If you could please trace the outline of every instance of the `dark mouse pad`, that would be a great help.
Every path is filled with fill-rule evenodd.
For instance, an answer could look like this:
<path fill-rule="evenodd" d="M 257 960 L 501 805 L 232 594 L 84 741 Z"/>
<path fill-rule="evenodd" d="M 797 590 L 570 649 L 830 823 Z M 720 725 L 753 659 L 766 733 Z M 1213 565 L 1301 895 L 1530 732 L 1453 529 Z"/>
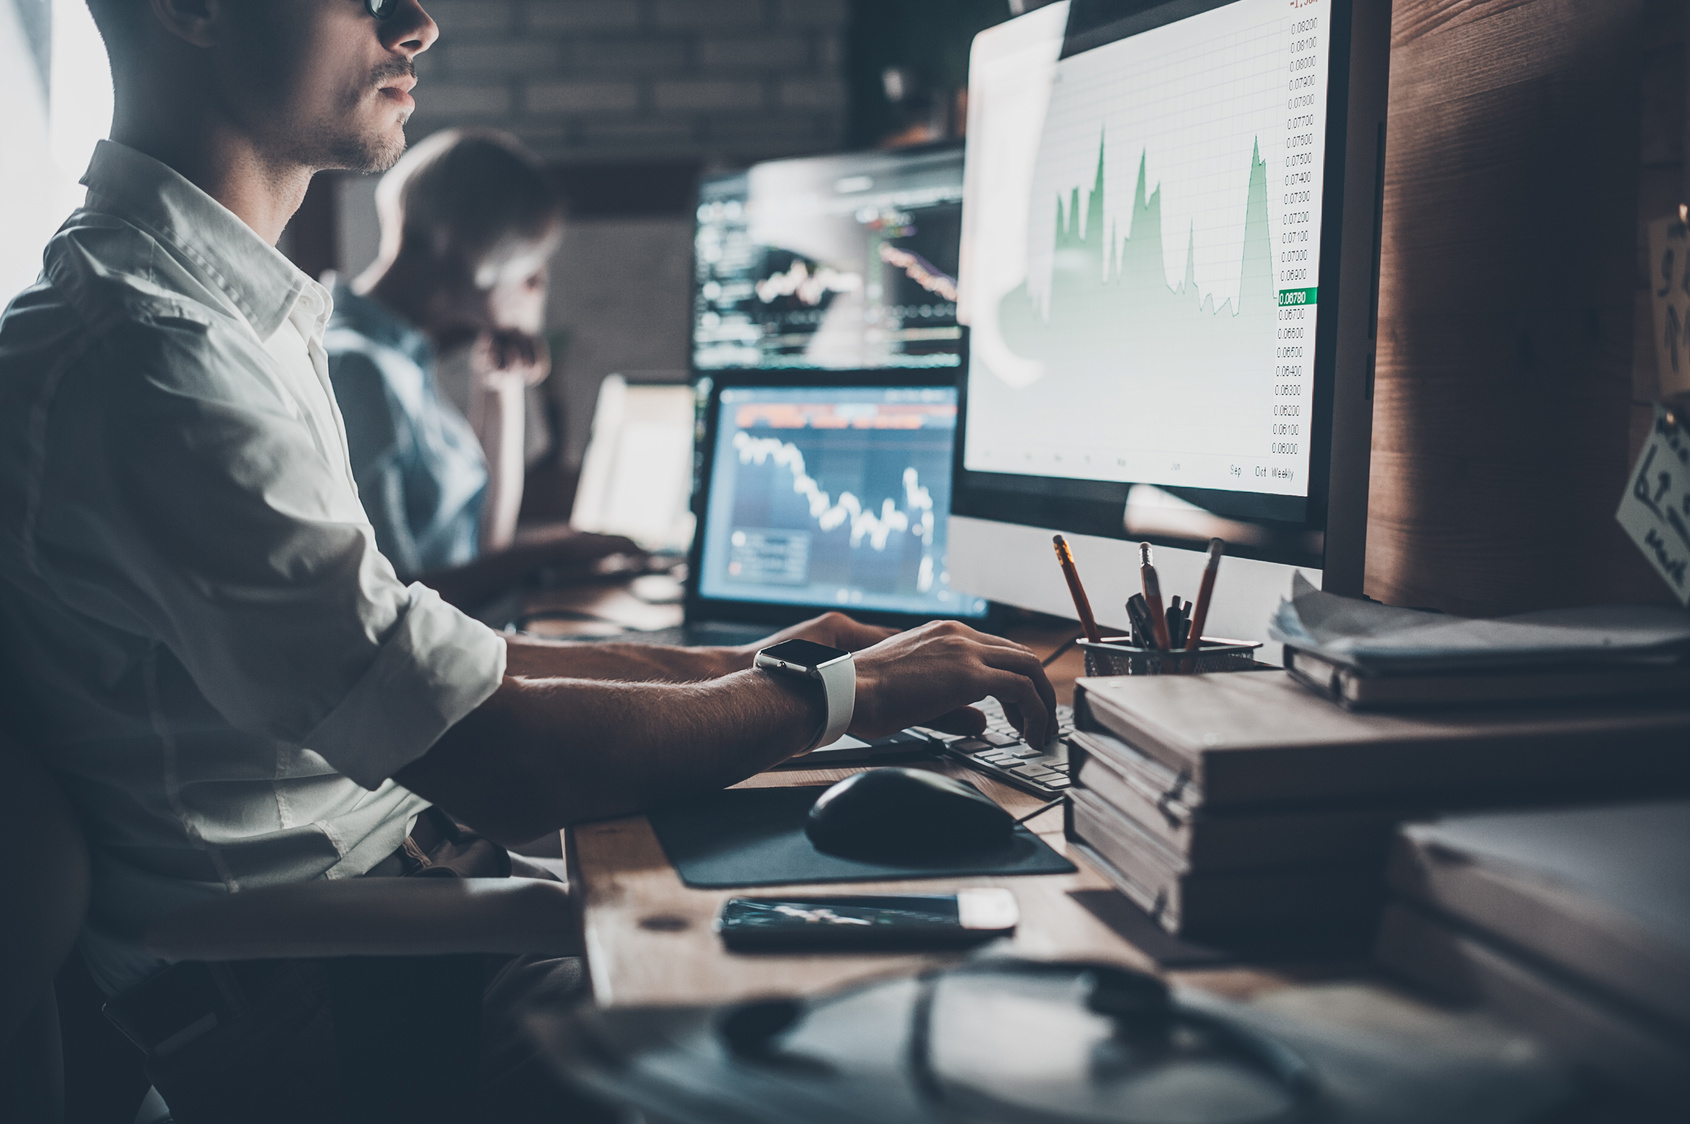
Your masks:
<path fill-rule="evenodd" d="M 974 876 L 996 876 L 1069 873 L 1077 868 L 1028 830 L 1019 826 L 1006 842 L 989 850 L 933 861 L 902 864 L 860 861 L 818 852 L 804 833 L 805 818 L 814 802 L 829 786 L 726 789 L 698 800 L 654 810 L 647 816 L 665 853 L 685 884 L 698 888 L 717 888 Z"/>

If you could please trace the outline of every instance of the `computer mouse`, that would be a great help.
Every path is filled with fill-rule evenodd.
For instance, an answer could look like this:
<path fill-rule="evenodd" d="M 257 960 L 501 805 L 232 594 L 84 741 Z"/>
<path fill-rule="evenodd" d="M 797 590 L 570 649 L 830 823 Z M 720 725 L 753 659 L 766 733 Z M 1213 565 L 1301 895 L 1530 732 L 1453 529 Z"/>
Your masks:
<path fill-rule="evenodd" d="M 812 806 L 804 829 L 817 850 L 843 857 L 875 861 L 920 861 L 931 858 L 951 858 L 1004 844 L 1015 830 L 1014 817 L 972 786 L 935 772 L 911 768 L 882 767 L 855 774 L 825 791 Z"/>

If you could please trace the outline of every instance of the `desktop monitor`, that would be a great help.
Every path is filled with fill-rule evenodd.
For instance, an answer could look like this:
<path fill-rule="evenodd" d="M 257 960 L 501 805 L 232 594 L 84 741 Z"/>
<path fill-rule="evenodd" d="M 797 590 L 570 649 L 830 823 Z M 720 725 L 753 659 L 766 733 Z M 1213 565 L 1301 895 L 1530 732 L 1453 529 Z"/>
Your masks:
<path fill-rule="evenodd" d="M 1208 538 L 1229 542 L 1207 632 L 1259 639 L 1294 567 L 1320 574 L 1325 589 L 1360 594 L 1365 530 L 1390 11 L 1388 0 L 1071 0 L 1048 5 L 978 35 L 971 58 L 958 317 L 970 331 L 953 500 L 951 567 L 959 589 L 1073 617 L 1072 603 L 1051 551 L 1052 531 L 1069 536 L 1100 621 L 1125 628 L 1124 600 L 1138 585 L 1137 542 L 1152 541 L 1165 593 L 1193 596 Z"/>
<path fill-rule="evenodd" d="M 695 246 L 693 366 L 700 373 L 728 370 L 773 371 L 960 370 L 963 333 L 956 322 L 956 280 L 963 170 L 961 150 L 950 148 L 902 154 L 871 153 L 766 162 L 741 173 L 706 178 L 700 187 Z"/>
<path fill-rule="evenodd" d="M 699 532 L 695 540 L 688 591 L 688 620 L 783 621 L 832 608 L 899 625 L 937 617 L 980 620 L 989 608 L 985 599 L 956 592 L 949 579 L 947 525 L 957 404 L 954 386 L 841 384 L 831 380 L 825 385 L 714 385 L 707 405 Z"/>

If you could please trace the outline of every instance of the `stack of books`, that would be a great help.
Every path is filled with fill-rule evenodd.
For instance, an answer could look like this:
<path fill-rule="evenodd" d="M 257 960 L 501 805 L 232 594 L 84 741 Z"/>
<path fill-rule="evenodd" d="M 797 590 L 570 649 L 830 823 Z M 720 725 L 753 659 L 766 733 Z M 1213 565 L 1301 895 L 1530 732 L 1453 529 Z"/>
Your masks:
<path fill-rule="evenodd" d="M 1069 835 L 1122 892 L 1170 932 L 1187 939 L 1236 945 L 1367 940 L 1384 901 L 1384 865 L 1397 824 L 1438 811 L 1690 791 L 1690 699 L 1498 710 L 1422 710 L 1400 714 L 1354 712 L 1308 690 L 1284 670 L 1224 674 L 1085 678 L 1078 681 L 1070 756 L 1074 787 L 1068 813 Z"/>
<path fill-rule="evenodd" d="M 1559 1052 L 1629 1090 L 1679 1106 L 1690 1100 L 1690 801 L 1631 804 L 1456 816 L 1403 827 L 1390 861 L 1391 902 L 1380 930 L 1377 956 L 1381 963 L 1446 996 L 1478 1003 L 1525 1026 Z"/>
<path fill-rule="evenodd" d="M 1465 619 L 1438 613 L 1390 607 L 1317 591 L 1299 574 L 1271 624 L 1270 635 L 1283 644 L 1284 665 L 1303 685 L 1348 708 L 1385 710 L 1532 704 L 1690 694 L 1690 612 L 1652 605 L 1601 605 L 1535 612 L 1494 619 Z"/>

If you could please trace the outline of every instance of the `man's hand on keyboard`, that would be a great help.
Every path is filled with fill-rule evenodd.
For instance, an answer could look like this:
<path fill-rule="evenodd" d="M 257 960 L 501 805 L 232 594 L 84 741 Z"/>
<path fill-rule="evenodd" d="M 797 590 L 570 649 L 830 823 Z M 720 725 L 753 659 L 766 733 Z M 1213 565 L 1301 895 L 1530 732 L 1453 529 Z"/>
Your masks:
<path fill-rule="evenodd" d="M 998 698 L 1016 729 L 1034 745 L 1041 745 L 1056 723 L 1056 697 L 1037 656 L 1027 648 L 1002 638 L 984 634 L 956 622 L 940 621 L 894 635 L 856 654 L 856 713 L 849 732 L 860 737 L 880 737 L 912 725 L 924 725 L 964 733 L 977 733 L 985 729 L 985 716 L 968 704 L 987 696 Z"/>

